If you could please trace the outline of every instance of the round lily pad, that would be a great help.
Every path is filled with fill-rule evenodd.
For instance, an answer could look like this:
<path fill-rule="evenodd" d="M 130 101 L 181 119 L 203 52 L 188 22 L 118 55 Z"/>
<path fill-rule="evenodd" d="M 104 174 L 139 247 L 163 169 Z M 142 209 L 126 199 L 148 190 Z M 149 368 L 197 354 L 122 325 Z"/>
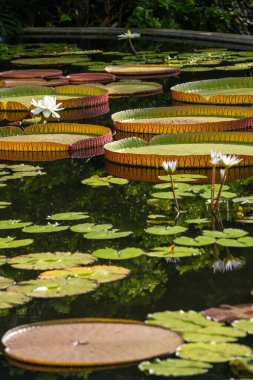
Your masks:
<path fill-rule="evenodd" d="M 3 309 L 8 309 L 22 305 L 30 301 L 30 298 L 27 296 L 26 295 L 8 291 L 9 292 L 4 291 L 0 291 L 0 310 Z"/>
<path fill-rule="evenodd" d="M 185 359 L 196 360 L 206 362 L 217 363 L 226 362 L 234 359 L 238 356 L 249 356 L 252 352 L 250 348 L 244 345 L 237 344 L 233 343 L 216 343 L 191 343 L 185 344 L 181 346 L 177 349 L 177 355 Z"/>
<path fill-rule="evenodd" d="M 159 65 L 148 64 L 144 64 L 142 65 L 129 65 L 111 66 L 107 66 L 105 67 L 105 71 L 116 75 L 129 76 L 156 75 L 178 75 L 180 69 L 175 67 L 174 68 L 167 66 L 169 65 L 165 65 L 157 64 Z"/>
<path fill-rule="evenodd" d="M 41 273 L 39 277 L 42 279 L 61 278 L 65 278 L 70 276 L 72 277 L 76 277 L 92 279 L 100 283 L 103 283 L 115 281 L 122 279 L 129 275 L 130 270 L 126 268 L 117 266 L 101 265 L 96 265 L 94 266 L 84 267 L 68 268 L 61 270 L 54 270 Z"/>
<path fill-rule="evenodd" d="M 217 240 L 217 244 L 227 247 L 236 247 L 241 248 L 252 247 L 253 245 L 253 238 L 251 237 L 245 236 L 247 237 L 242 237 L 236 240 L 234 239 L 225 238 L 223 239 L 219 239 Z"/>
<path fill-rule="evenodd" d="M 175 333 L 158 327 L 148 326 L 140 322 L 129 321 L 125 320 L 92 319 L 66 319 L 20 326 L 7 332 L 2 339 L 5 349 L 5 353 L 10 357 L 23 362 L 30 362 L 30 363 L 64 367 L 69 366 L 74 367 L 95 366 L 130 363 L 152 358 L 158 356 L 171 353 L 181 344 L 182 338 Z"/>
<path fill-rule="evenodd" d="M 58 232 L 66 230 L 70 227 L 69 226 L 65 226 L 50 224 L 50 223 L 46 225 L 34 225 L 27 227 L 23 228 L 22 231 L 26 233 L 47 233 Z"/>
<path fill-rule="evenodd" d="M 212 237 L 206 236 L 198 236 L 195 238 L 194 239 L 189 237 L 182 236 L 175 239 L 174 240 L 175 243 L 180 245 L 189 246 L 204 246 L 213 244 L 216 240 Z"/>
<path fill-rule="evenodd" d="M 240 330 L 244 331 L 249 334 L 253 334 L 253 319 L 249 319 L 251 320 L 245 320 L 235 321 L 231 324 L 237 329 L 241 329 Z"/>
<path fill-rule="evenodd" d="M 52 77 L 54 78 L 62 76 L 63 74 L 62 70 L 50 69 L 29 69 L 25 70 L 15 70 L 0 72 L 0 78 L 7 79 L 17 79 L 36 78 L 48 78 Z"/>
<path fill-rule="evenodd" d="M 172 359 L 162 360 L 157 359 L 153 362 L 144 362 L 140 363 L 139 368 L 141 371 L 146 372 L 150 375 L 165 376 L 170 376 L 175 377 L 180 376 L 187 376 L 198 375 L 206 373 L 213 366 L 207 363 L 189 360 Z"/>
<path fill-rule="evenodd" d="M 197 327 L 195 331 L 182 333 L 184 334 L 183 335 L 184 340 L 191 342 L 233 342 L 237 340 L 238 338 L 245 337 L 246 333 L 242 331 L 239 329 L 231 327 L 215 326 L 208 327 L 198 328 Z"/>
<path fill-rule="evenodd" d="M 31 239 L 22 239 L 14 240 L 16 239 L 12 237 L 8 237 L 6 238 L 0 238 L 0 249 L 7 249 L 23 247 L 29 245 L 33 243 L 33 240 Z"/>
<path fill-rule="evenodd" d="M 132 234 L 134 232 L 130 231 L 120 231 L 117 229 L 111 229 L 109 230 L 103 230 L 90 232 L 83 235 L 85 239 L 96 239 L 100 240 L 107 239 L 114 239 L 126 237 Z"/>
<path fill-rule="evenodd" d="M 44 66 L 42 65 L 49 66 L 66 65 L 70 65 L 74 63 L 87 61 L 91 60 L 86 56 L 82 56 L 75 56 L 71 57 L 62 56 L 64 57 L 59 56 L 51 57 L 28 58 L 22 58 L 16 59 L 11 61 L 13 65 L 23 65 Z"/>
<path fill-rule="evenodd" d="M 245 231 L 241 229 L 227 228 L 228 229 L 224 229 L 221 233 L 221 231 L 213 231 L 203 230 L 203 233 L 204 235 L 218 238 L 238 238 L 243 237 L 248 234 L 248 231 Z"/>
<path fill-rule="evenodd" d="M 1 220 L 0 223 L 0 230 L 14 229 L 23 228 L 28 226 L 32 224 L 31 222 L 22 222 L 19 220 Z"/>
<path fill-rule="evenodd" d="M 111 83 L 105 86 L 106 88 L 109 92 L 109 96 L 124 96 L 129 95 L 146 94 L 144 95 L 160 92 L 162 92 L 163 88 L 161 84 L 153 82 L 131 81 L 122 81 L 124 82 L 119 82 Z"/>
<path fill-rule="evenodd" d="M 0 276 L 0 290 L 3 290 L 14 284 L 14 280 L 13 279 L 7 278 Z"/>
<path fill-rule="evenodd" d="M 112 184 L 117 185 L 124 185 L 128 183 L 129 182 L 128 180 L 124 178 L 120 178 L 109 176 L 105 177 L 93 176 L 91 177 L 81 181 L 82 184 L 88 185 L 93 187 L 97 187 L 104 186 L 111 187 Z"/>
<path fill-rule="evenodd" d="M 85 223 L 76 225 L 70 227 L 71 231 L 81 233 L 85 233 L 101 231 L 105 231 L 111 229 L 113 226 L 110 224 L 106 224 L 96 225 L 93 223 Z"/>
<path fill-rule="evenodd" d="M 134 247 L 130 248 L 126 248 L 122 250 L 117 251 L 117 250 L 111 248 L 99 249 L 93 252 L 92 254 L 96 257 L 103 259 L 114 260 L 125 260 L 135 258 L 140 256 L 144 254 L 144 251 L 138 248 L 132 248 Z"/>
<path fill-rule="evenodd" d="M 64 213 L 60 213 L 54 214 L 50 216 L 47 217 L 47 219 L 59 221 L 60 220 L 77 220 L 89 218 L 89 217 L 87 214 L 87 212 L 66 212 Z"/>
<path fill-rule="evenodd" d="M 98 287 L 98 283 L 95 281 L 90 279 L 86 279 L 71 277 L 64 278 L 49 280 L 39 279 L 20 282 L 13 286 L 9 288 L 11 292 L 21 293 L 34 298 L 56 298 L 74 295 L 78 295 L 87 293 L 93 291 Z"/>
<path fill-rule="evenodd" d="M 174 235 L 185 232 L 187 229 L 186 227 L 178 226 L 172 226 L 174 227 L 166 226 L 155 226 L 145 229 L 145 231 L 146 233 L 156 235 Z"/>
<path fill-rule="evenodd" d="M 153 248 L 152 251 L 146 253 L 146 255 L 153 257 L 176 258 L 189 257 L 199 255 L 201 254 L 201 252 L 198 248 L 190 247 L 184 247 L 174 246 L 171 250 L 170 247 L 161 247 Z"/>
<path fill-rule="evenodd" d="M 32 253 L 27 255 L 23 255 L 11 258 L 8 263 L 13 267 L 19 269 L 36 270 L 59 269 L 76 266 L 90 264 L 96 260 L 93 255 L 78 252 L 74 253 L 68 252 L 56 252 L 52 253 L 48 252 L 49 253 Z"/>
<path fill-rule="evenodd" d="M 113 74 L 105 73 L 95 73 L 85 72 L 83 73 L 78 73 L 70 74 L 66 76 L 70 84 L 75 84 L 94 83 L 105 83 L 114 81 L 116 78 Z"/>

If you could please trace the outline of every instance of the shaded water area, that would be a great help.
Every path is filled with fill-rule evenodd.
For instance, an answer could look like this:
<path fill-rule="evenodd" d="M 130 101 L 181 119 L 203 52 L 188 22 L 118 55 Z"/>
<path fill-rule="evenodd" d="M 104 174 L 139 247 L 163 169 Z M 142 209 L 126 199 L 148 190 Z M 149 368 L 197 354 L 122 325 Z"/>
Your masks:
<path fill-rule="evenodd" d="M 119 230 L 134 232 L 130 236 L 113 240 L 85 240 L 82 235 L 69 230 L 50 234 L 24 234 L 21 230 L 7 231 L 11 236 L 18 238 L 33 238 L 34 242 L 31 246 L 1 251 L 1 254 L 11 257 L 34 252 L 78 251 L 89 253 L 101 248 L 110 247 L 118 250 L 128 247 L 138 247 L 147 252 L 150 248 L 173 244 L 173 236 L 158 236 L 147 234 L 144 230 L 148 227 L 147 219 L 150 214 L 164 214 L 172 225 L 176 214 L 170 202 L 153 205 L 150 201 L 153 183 L 139 179 L 150 179 L 155 182 L 158 171 L 141 168 L 131 171 L 105 162 L 104 155 L 90 158 L 64 159 L 46 162 L 32 161 L 28 164 L 38 165 L 47 173 L 41 176 L 29 177 L 7 181 L 7 186 L 0 189 L 1 193 L 0 201 L 12 202 L 11 206 L 0 210 L 2 220 L 17 219 L 43 225 L 47 223 L 47 216 L 56 213 L 72 211 L 86 211 L 92 217 L 88 220 L 97 224 L 109 223 Z M 226 259 L 229 255 L 239 259 L 245 264 L 234 270 L 214 273 L 213 265 L 214 257 L 213 246 L 204 247 L 201 256 L 180 259 L 178 262 L 169 262 L 162 258 L 142 256 L 138 258 L 109 263 L 126 267 L 131 270 L 130 276 L 120 281 L 101 285 L 96 291 L 80 296 L 67 297 L 56 299 L 33 300 L 26 305 L 0 313 L 0 332 L 1 336 L 9 329 L 21 324 L 56 319 L 82 317 L 125 318 L 143 321 L 149 313 L 166 310 L 201 310 L 222 304 L 242 304 L 251 302 L 253 256 L 251 248 L 229 248 L 229 253 L 221 247 L 221 256 Z M 243 71 L 228 71 L 192 72 L 182 72 L 179 76 L 152 80 L 163 84 L 165 92 L 156 95 L 110 99 L 110 112 L 93 118 L 77 120 L 78 123 L 89 123 L 112 127 L 111 116 L 114 112 L 134 108 L 166 106 L 171 104 L 169 88 L 176 84 L 194 80 L 233 76 L 253 75 L 249 67 Z M 1 356 L 0 369 L 0 378 L 6 380 L 43 380 L 76 379 L 82 378 L 92 380 L 143 380 L 148 378 L 134 366 L 91 372 L 82 371 L 74 373 L 33 371 L 16 367 Z M 230 182 L 231 191 L 236 192 L 238 196 L 252 195 L 253 185 L 253 168 L 243 168 L 231 170 L 235 175 Z M 130 180 L 128 185 L 95 188 L 82 184 L 82 180 L 95 175 L 103 176 L 107 174 L 119 175 L 128 172 Z M 225 227 L 243 228 L 253 237 L 253 225 L 236 222 L 239 206 L 228 199 L 227 205 L 222 206 L 220 216 Z M 209 217 L 204 199 L 199 197 L 180 199 L 183 209 L 187 210 L 187 219 L 202 218 Z M 13 278 L 18 281 L 36 278 L 39 272 L 15 269 L 8 265 L 0 266 L 0 276 Z M 228 364 L 217 364 L 206 374 L 198 377 L 205 380 L 219 379 L 228 379 L 232 376 Z M 184 47 L 165 47 L 160 44 L 151 46 L 159 51 L 179 49 L 189 52 L 194 48 Z M 86 66 L 71 66 L 67 65 L 63 67 L 65 73 L 85 71 Z M 188 235 L 197 236 L 205 225 L 189 226 Z M 1 70 L 7 70 L 14 67 L 6 59 L 0 67 Z M 252 347 L 253 339 L 248 337 L 238 340 Z M 25 161 L 11 161 L 1 160 L 0 164 L 18 164 Z M 253 213 L 250 205 L 245 205 L 244 211 L 248 216 Z M 179 217 L 179 225 L 187 226 L 184 215 Z M 104 57 L 91 58 L 98 61 L 108 59 Z M 105 264 L 109 261 L 99 259 L 98 264 Z M 6 231 L 0 231 L 0 237 L 6 237 Z M 63 224 L 73 225 L 80 222 L 72 221 Z M 200 173 L 210 176 L 210 172 L 204 170 Z M 93 46 L 104 50 L 103 46 Z M 82 46 L 83 50 L 91 47 Z"/>

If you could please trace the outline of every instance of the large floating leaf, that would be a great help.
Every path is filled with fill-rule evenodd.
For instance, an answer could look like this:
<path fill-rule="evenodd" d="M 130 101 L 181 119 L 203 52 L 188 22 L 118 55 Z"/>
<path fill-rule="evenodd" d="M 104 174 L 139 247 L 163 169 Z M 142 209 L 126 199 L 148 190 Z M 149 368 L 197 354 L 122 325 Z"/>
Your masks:
<path fill-rule="evenodd" d="M 72 230 L 70 231 L 81 233 L 87 233 L 92 232 L 103 231 L 111 229 L 113 226 L 110 224 L 106 224 L 96 225 L 93 223 L 85 223 L 81 224 L 75 225 L 70 228 Z"/>
<path fill-rule="evenodd" d="M 176 234 L 185 232 L 187 229 L 186 227 L 178 226 L 172 226 L 174 227 L 166 226 L 155 226 L 145 229 L 145 232 L 150 234 L 157 235 L 176 235 Z"/>
<path fill-rule="evenodd" d="M 95 259 L 92 255 L 78 252 L 74 253 L 68 252 L 57 252 L 53 253 L 47 252 L 49 253 L 30 253 L 32 254 L 18 256 L 10 259 L 9 263 L 12 267 L 20 269 L 36 270 L 59 269 L 76 266 L 89 264 L 95 261 Z"/>
<path fill-rule="evenodd" d="M 13 279 L 7 278 L 0 276 L 0 290 L 3 290 L 9 287 L 10 285 L 14 284 L 14 280 Z"/>
<path fill-rule="evenodd" d="M 115 281 L 122 279 L 129 275 L 130 270 L 126 268 L 117 266 L 101 265 L 96 265 L 94 266 L 84 267 L 68 268 L 61 270 L 55 270 L 42 273 L 38 276 L 42 279 L 61 278 L 72 277 L 85 278 L 92 279 L 100 283 L 103 283 Z"/>
<path fill-rule="evenodd" d="M 109 95 L 112 96 L 119 96 L 139 94 L 147 94 L 159 92 L 162 92 L 162 85 L 158 83 L 153 82 L 131 81 L 124 81 L 122 82 L 118 81 L 120 82 L 111 83 L 105 86 L 105 88 L 109 91 Z"/>
<path fill-rule="evenodd" d="M 31 222 L 22 222 L 19 220 L 13 220 L 9 219 L 11 220 L 0 220 L 0 230 L 14 229 L 23 228 L 32 224 Z"/>
<path fill-rule="evenodd" d="M 174 240 L 174 241 L 176 244 L 188 246 L 203 246 L 210 245 L 214 243 L 215 243 L 215 239 L 213 237 L 205 236 L 197 236 L 195 239 L 188 237 L 183 236 L 175 239 Z"/>
<path fill-rule="evenodd" d="M 144 254 L 144 251 L 138 248 L 126 248 L 122 250 L 117 251 L 117 250 L 110 248 L 106 248 L 104 249 L 99 249 L 93 252 L 92 254 L 96 257 L 103 259 L 116 260 L 123 260 L 135 258 Z"/>
<path fill-rule="evenodd" d="M 194 330 L 196 331 L 182 333 L 184 334 L 183 335 L 184 340 L 192 342 L 232 342 L 237 340 L 238 338 L 243 337 L 246 335 L 243 331 L 240 331 L 240 329 L 236 329 L 231 327 L 215 326 L 211 326 L 213 327 L 205 327 Z"/>
<path fill-rule="evenodd" d="M 156 361 L 152 362 L 143 362 L 139 364 L 139 370 L 146 372 L 150 375 L 165 376 L 170 376 L 175 377 L 180 376 L 187 376 L 198 375 L 206 373 L 213 366 L 209 364 L 201 362 L 188 360 L 172 359 L 161 360 L 157 359 Z"/>
<path fill-rule="evenodd" d="M 130 231 L 120 231 L 117 229 L 112 229 L 108 230 L 103 230 L 86 233 L 82 236 L 87 239 L 115 239 L 129 236 L 130 235 L 134 232 Z"/>
<path fill-rule="evenodd" d="M 89 218 L 89 217 L 87 214 L 87 212 L 66 212 L 64 213 L 60 213 L 54 214 L 50 216 L 47 217 L 47 219 L 59 221 L 66 220 L 77 220 Z"/>
<path fill-rule="evenodd" d="M 241 305 L 237 305 L 233 306 L 229 305 L 221 305 L 218 307 L 210 308 L 203 311 L 202 314 L 207 317 L 219 322 L 228 322 L 228 323 L 241 319 L 248 319 L 253 317 L 253 304 L 243 304 Z"/>
<path fill-rule="evenodd" d="M 24 294 L 30 297 L 39 298 L 51 298 L 64 297 L 66 296 L 84 294 L 93 291 L 97 288 L 98 285 L 96 281 L 89 279 L 85 279 L 73 277 L 67 277 L 69 278 L 64 278 L 49 280 L 40 279 L 34 280 L 25 281 L 18 283 L 12 287 L 8 289 L 12 292 L 15 292 L 19 294 Z"/>
<path fill-rule="evenodd" d="M 63 226 L 55 224 L 56 225 L 48 223 L 47 225 L 31 225 L 33 226 L 23 228 L 22 231 L 28 233 L 45 233 L 58 232 L 66 230 L 70 227 L 68 226 Z"/>
<path fill-rule="evenodd" d="M 238 356 L 249 356 L 252 352 L 250 348 L 244 345 L 237 344 L 233 343 L 189 343 L 181 346 L 177 349 L 177 353 L 181 358 L 193 360 L 199 360 L 205 362 L 218 363 L 222 362 L 226 362 L 234 359 Z"/>
<path fill-rule="evenodd" d="M 79 62 L 87 61 L 90 59 L 86 56 L 82 56 L 82 57 L 77 56 L 71 57 L 60 57 L 54 56 L 56 57 L 48 57 L 30 58 L 26 58 L 16 59 L 12 61 L 12 64 L 17 65 L 33 65 L 43 66 L 41 65 L 48 66 L 53 66 L 66 64 L 70 65 L 74 63 Z"/>
<path fill-rule="evenodd" d="M 134 64 L 136 65 L 127 65 L 113 66 L 109 66 L 105 67 L 105 71 L 106 71 L 113 74 L 120 75 L 132 76 L 136 75 L 138 76 L 147 75 L 162 74 L 166 76 L 167 75 L 178 75 L 179 71 L 180 71 L 179 68 L 174 68 L 167 65 L 158 65 L 150 64 L 138 65 Z"/>
<path fill-rule="evenodd" d="M 0 309 L 7 309 L 12 308 L 17 306 L 22 305 L 30 301 L 30 298 L 26 296 L 26 295 L 8 291 L 9 292 L 4 291 L 0 291 Z"/>
<path fill-rule="evenodd" d="M 55 78 L 63 75 L 63 71 L 56 69 L 28 69 L 26 70 L 15 70 L 5 71 L 0 73 L 0 78 L 17 79 L 38 78 L 48 78 L 52 77 Z"/>
<path fill-rule="evenodd" d="M 232 325 L 238 329 L 242 330 L 247 333 L 249 334 L 253 334 L 253 319 L 249 319 L 251 320 L 242 320 L 233 322 L 233 324 Z"/>
<path fill-rule="evenodd" d="M 186 223 L 191 224 L 203 224 L 212 222 L 209 219 L 205 218 L 198 218 L 196 219 L 190 219 L 186 220 Z"/>
<path fill-rule="evenodd" d="M 88 185 L 94 187 L 99 187 L 103 186 L 110 187 L 110 185 L 114 184 L 115 185 L 124 185 L 128 183 L 129 182 L 127 179 L 114 177 L 110 176 L 106 177 L 100 177 L 95 175 L 87 179 L 81 181 L 82 184 Z"/>
<path fill-rule="evenodd" d="M 32 239 L 28 239 L 14 240 L 16 239 L 12 237 L 8 237 L 6 238 L 0 238 L 0 249 L 6 249 L 17 248 L 29 245 L 33 243 L 33 241 Z"/>
<path fill-rule="evenodd" d="M 202 254 L 198 248 L 188 247 L 181 247 L 175 246 L 173 247 L 161 247 L 153 248 L 152 251 L 146 253 L 146 255 L 153 257 L 163 257 L 174 258 L 189 257 L 198 255 Z"/>
<path fill-rule="evenodd" d="M 219 245 L 227 247 L 236 247 L 240 248 L 253 247 L 253 238 L 251 237 L 245 236 L 247 237 L 242 237 L 236 240 L 234 239 L 225 239 L 227 238 L 222 239 L 218 239 L 217 242 Z"/>
<path fill-rule="evenodd" d="M 237 229 L 229 228 L 227 229 L 222 230 L 224 231 L 208 230 L 203 230 L 203 234 L 206 236 L 217 238 L 229 238 L 227 239 L 233 238 L 237 238 L 242 237 L 248 234 L 248 232 L 243 230 Z"/>

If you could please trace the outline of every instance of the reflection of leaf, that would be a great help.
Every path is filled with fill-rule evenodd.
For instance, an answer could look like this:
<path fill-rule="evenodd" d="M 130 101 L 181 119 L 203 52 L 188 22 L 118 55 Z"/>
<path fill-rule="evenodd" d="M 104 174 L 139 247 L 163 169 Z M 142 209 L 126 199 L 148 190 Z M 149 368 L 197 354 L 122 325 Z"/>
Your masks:
<path fill-rule="evenodd" d="M 195 361 L 175 359 L 171 359 L 161 360 L 157 359 L 156 361 L 152 362 L 145 361 L 139 364 L 139 370 L 146 372 L 151 375 L 166 376 L 189 376 L 203 374 L 207 372 L 212 366 L 206 363 Z"/>
<path fill-rule="evenodd" d="M 6 264 L 7 260 L 8 259 L 4 256 L 0 256 L 0 266 Z"/>

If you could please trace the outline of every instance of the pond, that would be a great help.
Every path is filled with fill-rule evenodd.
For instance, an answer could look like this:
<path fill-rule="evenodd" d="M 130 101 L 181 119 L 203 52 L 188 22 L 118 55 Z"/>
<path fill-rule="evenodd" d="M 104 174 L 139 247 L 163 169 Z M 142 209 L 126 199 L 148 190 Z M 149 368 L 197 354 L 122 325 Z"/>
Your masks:
<path fill-rule="evenodd" d="M 148 253 L 155 247 L 172 247 L 175 235 L 157 235 L 146 233 L 146 229 L 159 224 L 164 217 L 168 226 L 179 225 L 189 229 L 185 235 L 195 237 L 207 228 L 206 222 L 190 224 L 185 220 L 209 218 L 205 196 L 182 197 L 179 201 L 182 208 L 187 211 L 175 221 L 176 213 L 170 200 L 156 200 L 151 194 L 160 190 L 154 188 L 155 183 L 159 183 L 158 175 L 165 174 L 162 170 L 124 167 L 106 161 L 103 155 L 83 158 L 65 158 L 49 161 L 23 160 L 1 154 L 0 169 L 11 173 L 8 181 L 2 174 L 1 182 L 8 185 L 1 188 L 1 202 L 11 202 L 9 206 L 0 210 L 2 220 L 18 220 L 44 226 L 49 222 L 48 216 L 58 213 L 73 212 L 86 212 L 89 219 L 60 221 L 60 225 L 73 226 L 82 223 L 109 224 L 121 231 L 132 231 L 130 235 L 117 239 L 89 239 L 69 229 L 49 234 L 24 232 L 20 229 L 0 230 L 1 237 L 11 236 L 17 239 L 34 239 L 33 243 L 22 248 L 2 249 L 1 254 L 10 258 L 30 253 L 63 252 L 76 252 L 91 253 L 100 249 L 111 248 L 118 251 L 131 247 L 139 248 Z M 16 308 L 0 311 L 0 330 L 1 336 L 9 329 L 22 324 L 64 318 L 120 318 L 145 321 L 148 314 L 160 311 L 192 310 L 199 311 L 222 304 L 246 304 L 252 302 L 252 269 L 253 263 L 252 248 L 219 247 L 221 259 L 231 263 L 219 270 L 214 265 L 216 259 L 213 245 L 200 247 L 201 255 L 169 260 L 164 258 L 143 255 L 126 260 L 108 260 L 99 258 L 96 264 L 103 265 L 108 263 L 130 269 L 130 275 L 119 281 L 105 283 L 93 292 L 77 296 L 73 295 L 61 298 L 37 299 Z M 131 96 L 110 99 L 110 111 L 91 118 L 80 119 L 74 121 L 112 127 L 111 115 L 116 112 L 136 108 L 169 106 L 171 102 L 169 91 L 171 86 L 188 81 L 235 76 L 252 76 L 250 52 L 219 50 L 189 47 L 169 46 L 149 42 L 140 47 L 135 43 L 136 50 L 145 51 L 140 62 L 164 63 L 165 59 L 183 65 L 182 74 L 173 77 L 150 79 L 163 85 L 164 92 L 146 96 Z M 35 62 L 20 61 L 26 59 L 45 57 L 77 57 L 80 52 L 78 47 L 65 44 L 31 44 L 2 48 L 1 71 L 13 69 L 47 67 L 62 68 L 65 74 L 89 70 L 102 71 L 105 65 L 136 61 L 135 56 L 114 53 L 119 49 L 128 53 L 127 44 L 104 47 L 104 43 L 89 43 L 81 49 L 100 49 L 107 53 L 88 54 L 89 64 L 77 60 L 61 62 L 55 66 L 42 66 Z M 138 370 L 137 365 L 91 372 L 87 371 L 71 372 L 30 370 L 16 366 L 1 356 L 0 373 L 2 379 L 50 380 L 83 378 L 91 380 L 135 380 L 144 380 L 148 376 Z M 243 229 L 253 236 L 253 224 L 241 223 L 240 216 L 244 212 L 248 221 L 252 220 L 253 209 L 250 202 L 242 205 L 228 198 L 221 208 L 220 220 L 225 228 Z M 228 191 L 236 193 L 236 197 L 252 195 L 253 183 L 253 167 L 234 167 L 231 171 Z M 20 269 L 4 264 L 0 269 L 0 276 L 12 278 L 17 282 L 38 278 L 40 271 Z M 129 178 L 128 184 L 93 187 L 80 182 L 93 176 L 103 176 L 108 175 Z M 230 379 L 232 375 L 228 363 L 219 363 L 200 379 Z M 23 163 L 40 167 L 39 174 L 34 176 L 11 176 L 21 168 L 14 166 Z M 249 335 L 238 342 L 252 347 L 253 339 Z M 210 170 L 196 169 L 192 173 L 210 176 Z M 3 120 L 0 125 L 6 126 L 9 121 Z M 156 51 L 155 57 L 147 51 Z M 177 377 L 182 380 L 189 377 Z M 18 66 L 14 59 L 19 59 Z"/>

